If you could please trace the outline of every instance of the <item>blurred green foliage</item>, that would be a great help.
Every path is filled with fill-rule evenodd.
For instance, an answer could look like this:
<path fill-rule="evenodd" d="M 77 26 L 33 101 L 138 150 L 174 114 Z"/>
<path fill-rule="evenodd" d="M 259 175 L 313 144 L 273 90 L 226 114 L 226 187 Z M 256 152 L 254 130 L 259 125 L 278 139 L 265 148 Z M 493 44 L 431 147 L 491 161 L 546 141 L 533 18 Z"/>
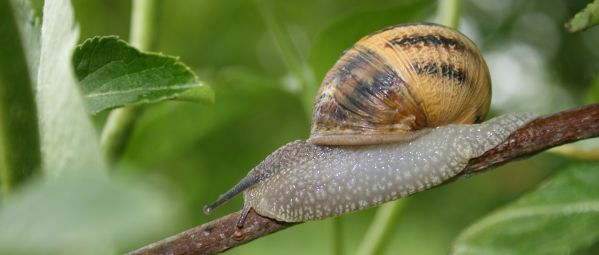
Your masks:
<path fill-rule="evenodd" d="M 26 11 L 12 12 L 10 2 L 4 1 L 0 3 L 0 46 L 0 100 L 0 199 L 8 196 L 12 189 L 25 181 L 37 171 L 41 164 L 38 123 L 34 98 L 34 83 L 29 75 L 25 49 L 22 38 L 13 35 L 18 34 L 20 21 L 26 18 Z"/>
<path fill-rule="evenodd" d="M 596 230 L 599 225 L 599 219 L 597 215 L 599 211 L 599 189 L 597 185 L 599 181 L 599 165 L 576 166 L 566 169 L 550 180 L 546 182 L 537 189 L 505 207 L 483 218 L 469 227 L 458 237 L 452 250 L 452 254 L 566 254 L 586 248 L 595 243 L 599 234 Z"/>
<path fill-rule="evenodd" d="M 208 106 L 182 102 L 167 102 L 147 106 L 117 167 L 116 177 L 131 176 L 150 185 L 167 198 L 155 198 L 160 208 L 169 208 L 168 199 L 176 201 L 181 210 L 171 218 L 173 227 L 153 228 L 152 237 L 143 237 L 115 245 L 119 253 L 229 213 L 241 207 L 241 198 L 236 198 L 208 216 L 202 214 L 202 206 L 210 202 L 234 184 L 267 155 L 280 146 L 295 139 L 305 139 L 309 133 L 309 114 L 302 105 L 300 81 L 287 68 L 255 2 L 240 0 L 220 1 L 160 0 L 152 50 L 178 57 L 214 88 L 216 104 Z M 587 4 L 586 0 L 564 1 L 522 1 L 466 0 L 463 4 L 461 30 L 474 40 L 487 58 L 494 83 L 493 113 L 523 111 L 546 113 L 596 101 L 599 97 L 597 85 L 591 86 L 599 71 L 599 28 L 595 27 L 581 33 L 565 33 L 563 24 Z M 408 199 L 385 254 L 445 254 L 461 231 L 488 213 L 531 190 L 545 178 L 578 162 L 569 158 L 544 153 L 527 160 L 506 165 L 495 171 L 418 194 Z M 259 2 L 268 6 L 275 21 L 287 32 L 300 59 L 306 63 L 317 84 L 340 54 L 362 36 L 386 26 L 405 22 L 434 21 L 436 2 L 431 0 L 384 0 L 378 1 L 308 0 L 270 1 Z M 332 231 L 330 219 L 300 225 L 231 250 L 229 254 L 330 254 L 332 250 Z M 115 35 L 128 38 L 131 7 L 130 1 L 114 0 L 73 0 L 76 19 L 80 26 L 80 41 L 98 35 Z M 375 208 L 343 216 L 345 251 L 355 251 L 372 219 Z M 93 118 L 98 130 L 104 122 L 106 112 Z M 11 216 L 21 220 L 33 216 L 12 211 Z M 99 227 L 81 220 L 91 234 Z M 45 229 L 40 229 L 40 238 L 55 238 Z M 599 247 L 593 246 L 583 252 L 590 254 L 599 253 Z M 87 188 L 69 184 L 64 189 L 73 191 Z M 91 186 L 90 190 L 103 193 L 108 191 Z M 92 199 L 84 191 L 78 199 Z M 111 199 L 101 196 L 102 201 L 109 205 Z M 41 14 L 41 1 L 34 1 Z M 155 216 L 162 219 L 173 211 Z M 32 201 L 39 195 L 25 195 Z M 113 204 L 116 209 L 124 204 Z"/>
<path fill-rule="evenodd" d="M 173 223 L 167 219 L 176 218 L 178 207 L 168 192 L 143 184 L 141 180 L 121 179 L 107 179 L 104 175 L 83 175 L 69 176 L 57 179 L 52 182 L 34 181 L 6 202 L 0 216 L 0 251 L 4 254 L 113 254 L 127 249 L 132 245 L 142 245 L 144 240 L 159 238 L 158 234 L 173 227 Z"/>
<path fill-rule="evenodd" d="M 577 13 L 570 21 L 565 24 L 565 28 L 570 32 L 577 32 L 582 31 L 591 27 L 595 25 L 599 24 L 599 1 L 595 0 L 593 2 L 588 4 L 585 8 Z"/>

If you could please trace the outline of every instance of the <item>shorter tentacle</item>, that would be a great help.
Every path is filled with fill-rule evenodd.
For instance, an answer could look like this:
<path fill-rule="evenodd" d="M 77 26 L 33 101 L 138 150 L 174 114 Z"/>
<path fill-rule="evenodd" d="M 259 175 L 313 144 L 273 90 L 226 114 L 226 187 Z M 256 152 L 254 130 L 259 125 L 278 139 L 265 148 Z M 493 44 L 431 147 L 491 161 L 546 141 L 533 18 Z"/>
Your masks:
<path fill-rule="evenodd" d="M 244 203 L 243 207 L 241 210 L 239 218 L 237 222 L 237 228 L 242 228 L 246 218 L 251 208 L 251 204 L 250 206 L 249 203 Z"/>

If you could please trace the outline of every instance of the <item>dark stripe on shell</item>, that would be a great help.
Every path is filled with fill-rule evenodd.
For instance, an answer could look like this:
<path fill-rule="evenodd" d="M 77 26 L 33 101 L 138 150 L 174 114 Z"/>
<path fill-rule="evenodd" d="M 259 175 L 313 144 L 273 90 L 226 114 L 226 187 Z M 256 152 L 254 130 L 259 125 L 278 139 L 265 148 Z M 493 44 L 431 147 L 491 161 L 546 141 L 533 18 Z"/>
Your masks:
<path fill-rule="evenodd" d="M 348 56 L 348 61 L 347 59 L 345 63 L 346 64 L 341 67 L 341 72 L 344 73 L 351 74 L 355 68 L 362 68 L 370 63 L 375 60 L 375 56 L 373 55 L 374 53 L 363 47 L 356 46 L 354 47 L 357 52 L 357 53 L 350 56 Z"/>
<path fill-rule="evenodd" d="M 358 46 L 355 48 L 359 53 L 351 57 L 347 62 L 345 66 L 341 68 L 340 77 L 346 79 L 350 77 L 356 80 L 360 85 L 356 87 L 357 90 L 366 89 L 377 91 L 385 91 L 395 84 L 403 82 L 397 73 L 386 63 L 384 59 L 375 52 L 367 48 Z M 371 74 L 367 77 L 357 77 L 353 71 L 357 68 L 366 69 L 372 69 L 367 73 Z"/>
<path fill-rule="evenodd" d="M 385 59 L 380 56 L 375 52 L 365 47 L 356 46 L 357 54 L 350 56 L 344 66 L 341 67 L 337 77 L 340 83 L 351 87 L 351 89 L 345 98 L 347 105 L 342 105 L 344 109 L 357 115 L 370 119 L 378 117 L 372 113 L 381 110 L 376 106 L 382 106 L 396 100 L 396 94 L 399 89 L 405 82 L 399 76 L 389 65 L 385 63 Z M 355 71 L 360 68 L 360 72 Z"/>
<path fill-rule="evenodd" d="M 417 74 L 422 75 L 433 75 L 445 77 L 452 79 L 456 81 L 461 84 L 465 82 L 467 78 L 465 71 L 456 68 L 451 64 L 447 64 L 443 63 L 439 65 L 440 64 L 434 63 L 425 63 L 427 64 L 419 63 L 413 63 L 412 66 Z"/>
<path fill-rule="evenodd" d="M 386 27 L 368 35 L 367 36 L 368 38 L 380 33 L 391 30 L 405 27 L 416 26 L 430 26 L 447 28 L 448 27 L 439 24 L 427 22 L 412 22 L 410 23 L 405 23 Z"/>
<path fill-rule="evenodd" d="M 467 49 L 465 45 L 461 43 L 457 40 L 438 35 L 417 35 L 413 36 L 400 38 L 396 38 L 390 41 L 391 45 L 396 45 L 402 47 L 410 47 L 414 45 L 423 44 L 427 46 L 440 46 L 446 48 L 452 48 L 459 51 L 463 51 Z"/>

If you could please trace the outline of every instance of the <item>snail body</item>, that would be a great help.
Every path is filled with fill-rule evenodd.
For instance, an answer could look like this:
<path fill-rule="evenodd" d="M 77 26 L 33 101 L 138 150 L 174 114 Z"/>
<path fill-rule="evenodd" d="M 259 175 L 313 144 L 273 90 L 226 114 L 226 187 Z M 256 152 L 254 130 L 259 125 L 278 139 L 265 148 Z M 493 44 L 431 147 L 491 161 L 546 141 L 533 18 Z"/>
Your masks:
<path fill-rule="evenodd" d="M 345 52 L 324 78 L 315 100 L 310 138 L 306 141 L 295 141 L 281 147 L 250 171 L 247 176 L 215 202 L 203 208 L 206 213 L 239 193 L 244 192 L 244 204 L 238 224 L 240 228 L 250 208 L 259 214 L 280 221 L 295 222 L 321 219 L 370 207 L 434 187 L 461 172 L 471 158 L 475 158 L 504 141 L 513 132 L 534 118 L 530 115 L 507 114 L 476 125 L 484 118 L 489 108 L 491 88 L 488 69 L 476 46 L 467 37 L 452 29 L 431 23 L 411 23 L 387 28 L 366 36 Z"/>
<path fill-rule="evenodd" d="M 470 159 L 477 157 L 504 141 L 513 131 L 531 119 L 532 115 L 519 115 L 507 114 L 480 124 L 468 125 L 449 125 L 436 128 L 420 138 L 404 143 L 357 146 L 320 146 L 302 141 L 295 141 L 284 146 L 250 172 L 248 178 L 252 179 L 273 169 L 278 169 L 278 173 L 271 173 L 269 177 L 248 188 L 244 193 L 244 207 L 253 209 L 261 215 L 281 221 L 290 222 L 317 220 L 373 206 L 431 188 L 458 174 L 467 164 Z M 272 162 L 286 162 L 274 168 Z"/>

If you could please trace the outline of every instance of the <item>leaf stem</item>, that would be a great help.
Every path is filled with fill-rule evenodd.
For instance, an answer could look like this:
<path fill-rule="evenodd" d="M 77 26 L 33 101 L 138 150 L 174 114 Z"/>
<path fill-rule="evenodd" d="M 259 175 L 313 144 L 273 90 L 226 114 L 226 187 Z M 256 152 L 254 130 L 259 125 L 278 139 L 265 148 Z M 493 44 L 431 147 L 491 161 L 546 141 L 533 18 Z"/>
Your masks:
<path fill-rule="evenodd" d="M 127 142 L 132 134 L 135 127 L 136 121 L 143 111 L 143 107 L 139 106 L 133 106 L 129 107 L 112 110 L 107 120 L 100 138 L 100 144 L 109 162 L 113 163 L 119 160 L 125 149 Z"/>
<path fill-rule="evenodd" d="M 343 217 L 341 216 L 332 219 L 333 237 L 333 254 L 338 255 L 343 255 L 344 253 L 344 243 L 343 232 L 344 234 Z"/>
<path fill-rule="evenodd" d="M 378 209 L 373 221 L 368 229 L 364 238 L 359 246 L 356 254 L 360 255 L 381 254 L 386 246 L 396 227 L 396 224 L 399 218 L 400 213 L 406 204 L 405 199 L 403 199 L 384 204 Z"/>
<path fill-rule="evenodd" d="M 130 43 L 135 47 L 142 51 L 150 50 L 154 38 L 155 24 L 157 19 L 156 14 L 157 4 L 157 0 L 132 0 L 132 16 L 130 32 Z"/>
<path fill-rule="evenodd" d="M 439 23 L 449 27 L 456 28 L 459 26 L 459 22 L 461 14 L 462 0 L 439 0 L 439 5 L 437 11 L 437 20 Z"/>
<path fill-rule="evenodd" d="M 41 157 L 38 122 L 33 90 L 33 84 L 28 71 L 25 51 L 22 40 L 19 35 L 18 26 L 15 18 L 16 12 L 10 1 L 0 1 L 0 44 L 0 90 L 0 187 L 2 196 L 8 196 L 14 187 L 26 180 L 40 169 Z"/>
<path fill-rule="evenodd" d="M 113 163 L 119 160 L 126 147 L 128 141 L 133 131 L 138 118 L 143 113 L 143 106 L 133 106 L 113 110 L 110 114 L 105 125 L 100 138 L 101 145 L 109 162 Z M 132 17 L 130 33 L 130 43 L 135 47 L 142 51 L 149 50 L 153 42 L 156 19 L 157 0 L 132 0 Z"/>
<path fill-rule="evenodd" d="M 267 3 L 266 0 L 256 0 L 256 5 L 262 15 L 268 30 L 272 37 L 281 57 L 289 70 L 300 82 L 302 88 L 301 99 L 306 113 L 310 118 L 312 111 L 312 103 L 317 89 L 312 72 L 307 63 L 302 58 L 289 33 L 277 19 L 274 11 L 270 9 L 272 5 Z"/>
<path fill-rule="evenodd" d="M 587 149 L 579 148 L 570 144 L 566 144 L 561 146 L 550 149 L 547 152 L 565 156 L 570 157 L 576 159 L 592 161 L 599 161 L 599 148 L 591 148 Z"/>

